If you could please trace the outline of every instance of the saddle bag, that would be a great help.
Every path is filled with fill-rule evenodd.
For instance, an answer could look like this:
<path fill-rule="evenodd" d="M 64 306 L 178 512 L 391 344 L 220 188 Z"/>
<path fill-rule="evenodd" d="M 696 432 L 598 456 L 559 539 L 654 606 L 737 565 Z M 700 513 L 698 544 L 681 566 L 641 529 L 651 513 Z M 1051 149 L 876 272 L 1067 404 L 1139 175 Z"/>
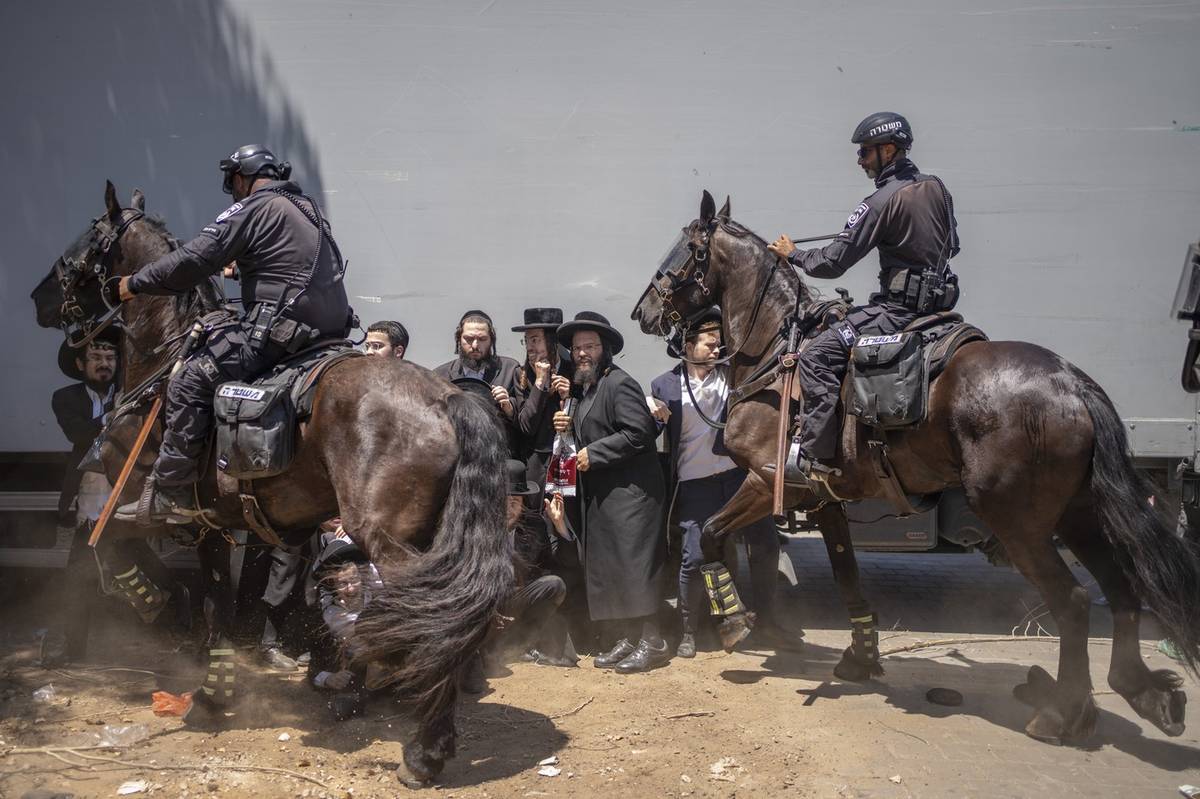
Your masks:
<path fill-rule="evenodd" d="M 265 478 L 281 473 L 291 464 L 294 452 L 295 416 L 291 398 L 291 383 L 286 381 L 281 383 L 253 385 L 231 382 L 219 385 L 214 400 L 214 411 L 216 419 L 216 467 L 228 476 L 241 480 Z"/>
<path fill-rule="evenodd" d="M 924 420 L 928 394 L 927 367 L 921 332 L 909 332 L 883 336 L 861 336 L 855 344 L 851 356 L 852 382 L 853 392 L 849 411 L 869 425 L 886 429 L 908 427 Z"/>

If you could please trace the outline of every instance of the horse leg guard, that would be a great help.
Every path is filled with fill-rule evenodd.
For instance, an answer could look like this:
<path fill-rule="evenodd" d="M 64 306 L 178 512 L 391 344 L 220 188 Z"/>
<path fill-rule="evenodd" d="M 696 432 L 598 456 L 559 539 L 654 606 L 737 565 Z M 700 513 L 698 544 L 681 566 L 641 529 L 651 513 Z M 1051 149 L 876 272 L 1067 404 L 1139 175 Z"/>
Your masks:
<path fill-rule="evenodd" d="M 133 565 L 128 571 L 113 576 L 113 585 L 122 598 L 131 605 L 144 623 L 149 624 L 155 621 L 167 604 L 167 594 L 152 582 L 139 566 Z"/>
<path fill-rule="evenodd" d="M 756 615 L 747 611 L 741 601 L 732 576 L 725 565 L 719 562 L 704 564 L 701 568 L 705 591 L 709 602 L 710 614 L 721 619 L 718 629 L 724 651 L 730 652 L 750 634 Z"/>
<path fill-rule="evenodd" d="M 856 608 L 851 608 L 852 643 L 844 652 L 841 660 L 834 669 L 834 675 L 839 679 L 851 682 L 862 682 L 875 677 L 883 676 L 884 670 L 880 663 L 877 617 L 866 605 Z"/>
<path fill-rule="evenodd" d="M 217 716 L 233 704 L 235 697 L 235 679 L 234 649 L 231 641 L 226 636 L 221 636 L 215 645 L 209 648 L 209 662 L 205 680 L 192 696 L 193 706 L 183 718 L 187 722 L 194 711 Z"/>

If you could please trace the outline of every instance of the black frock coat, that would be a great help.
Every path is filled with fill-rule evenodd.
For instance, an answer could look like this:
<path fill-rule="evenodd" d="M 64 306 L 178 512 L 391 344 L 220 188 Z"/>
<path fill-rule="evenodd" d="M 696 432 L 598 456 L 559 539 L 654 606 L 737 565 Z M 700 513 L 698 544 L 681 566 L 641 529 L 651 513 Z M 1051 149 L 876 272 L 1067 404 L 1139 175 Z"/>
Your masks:
<path fill-rule="evenodd" d="M 580 401 L 572 418 L 577 447 L 587 449 L 589 469 L 578 474 L 582 506 L 582 550 L 591 618 L 595 620 L 638 618 L 657 612 L 661 596 L 666 544 L 662 516 L 665 504 L 665 484 L 656 451 L 657 430 L 638 381 L 618 367 L 611 367 L 594 389 L 589 390 Z"/>

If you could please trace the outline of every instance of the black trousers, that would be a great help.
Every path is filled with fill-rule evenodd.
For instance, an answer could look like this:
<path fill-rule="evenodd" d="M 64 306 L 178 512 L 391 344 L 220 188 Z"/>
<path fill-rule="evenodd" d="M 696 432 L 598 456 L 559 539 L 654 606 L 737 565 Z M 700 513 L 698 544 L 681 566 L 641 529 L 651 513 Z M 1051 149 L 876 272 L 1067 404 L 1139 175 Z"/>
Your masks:
<path fill-rule="evenodd" d="M 514 622 L 501 637 L 500 648 L 509 646 L 525 649 L 534 646 L 548 654 L 561 657 L 568 637 L 566 622 L 558 612 L 566 597 L 567 589 L 563 579 L 555 575 L 544 575 L 533 580 L 517 589 L 501 606 L 500 614 L 514 618 Z"/>
<path fill-rule="evenodd" d="M 249 345 L 250 328 L 246 325 L 233 325 L 213 332 L 204 346 L 186 362 L 178 374 L 169 383 L 166 396 L 166 427 L 154 472 L 155 481 L 162 486 L 186 486 L 198 481 L 199 463 L 214 425 L 213 402 L 217 386 L 222 382 L 251 380 L 265 372 L 279 360 L 282 354 L 272 357 L 273 347 L 265 353 Z"/>
<path fill-rule="evenodd" d="M 839 429 L 837 422 L 837 410 L 842 382 L 847 372 L 850 351 L 856 339 L 863 335 L 889 335 L 901 330 L 918 315 L 902 307 L 888 304 L 872 304 L 851 309 L 846 318 L 819 334 L 804 351 L 798 364 L 798 375 L 803 397 L 803 419 L 800 435 L 801 450 L 810 458 L 828 462 L 836 457 Z"/>
<path fill-rule="evenodd" d="M 283 645 L 281 636 L 289 620 L 304 604 L 304 582 L 312 563 L 308 542 L 297 547 L 275 547 L 270 554 L 270 565 L 267 585 L 261 598 L 266 611 L 266 620 L 260 646 L 265 648 Z"/>

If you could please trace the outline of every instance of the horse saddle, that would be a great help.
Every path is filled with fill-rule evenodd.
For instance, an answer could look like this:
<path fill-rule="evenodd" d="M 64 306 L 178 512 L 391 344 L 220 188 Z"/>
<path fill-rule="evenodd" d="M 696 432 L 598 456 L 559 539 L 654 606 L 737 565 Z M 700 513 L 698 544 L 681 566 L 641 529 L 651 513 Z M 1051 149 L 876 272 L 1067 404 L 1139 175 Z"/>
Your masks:
<path fill-rule="evenodd" d="M 945 367 L 958 348 L 969 342 L 987 340 L 987 336 L 978 328 L 965 322 L 960 314 L 949 311 L 917 318 L 901 332 L 889 335 L 859 337 L 853 347 L 850 358 L 850 376 L 851 390 L 847 411 L 870 426 L 888 430 L 918 425 L 925 420 L 928 410 L 929 386 Z"/>
<path fill-rule="evenodd" d="M 262 376 L 250 382 L 226 382 L 217 387 L 214 402 L 216 425 L 215 458 L 219 485 L 232 479 L 240 481 L 270 477 L 281 473 L 289 467 L 294 456 L 297 425 L 311 416 L 317 381 L 328 368 L 345 359 L 363 355 L 350 342 L 343 339 L 325 339 L 287 357 Z"/>

